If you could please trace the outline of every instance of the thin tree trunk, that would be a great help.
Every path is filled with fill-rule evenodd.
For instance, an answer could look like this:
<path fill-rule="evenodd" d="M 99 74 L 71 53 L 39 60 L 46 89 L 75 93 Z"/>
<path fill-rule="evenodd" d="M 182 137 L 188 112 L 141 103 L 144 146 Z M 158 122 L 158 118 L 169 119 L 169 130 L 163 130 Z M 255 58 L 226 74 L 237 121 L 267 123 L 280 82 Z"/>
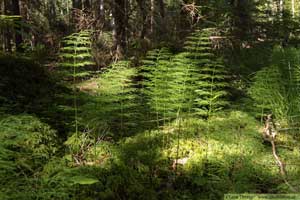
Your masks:
<path fill-rule="evenodd" d="M 4 1 L 2 0 L 0 2 L 0 14 L 4 14 L 5 8 Z"/>
<path fill-rule="evenodd" d="M 160 19 L 159 18 L 160 23 L 157 29 L 158 29 L 159 32 L 157 34 L 161 37 L 159 38 L 163 39 L 165 35 L 166 37 L 167 29 L 167 22 L 165 16 L 165 5 L 164 0 L 157 0 L 158 7 Z"/>
<path fill-rule="evenodd" d="M 4 35 L 4 41 L 5 51 L 10 52 L 12 52 L 12 44 L 11 46 L 12 37 L 11 28 L 9 27 L 4 28 L 6 29 Z M 5 15 L 9 15 L 13 14 L 11 12 L 11 1 L 9 0 L 4 0 L 4 13 Z"/>
<path fill-rule="evenodd" d="M 100 21 L 104 23 L 105 21 L 105 13 L 104 4 L 104 0 L 99 0 L 99 13 Z"/>
<path fill-rule="evenodd" d="M 56 1 L 54 0 L 50 0 L 49 5 L 49 13 L 50 19 L 55 19 L 56 17 Z M 54 21 L 51 23 L 56 23 Z"/>
<path fill-rule="evenodd" d="M 4 30 L 1 29 L 0 32 L 1 49 L 3 51 L 5 51 L 5 34 Z M 3 15 L 5 10 L 4 9 L 4 1 L 1 0 L 0 3 L 0 14 Z"/>
<path fill-rule="evenodd" d="M 279 0 L 278 3 L 278 13 L 281 20 L 283 16 L 284 6 L 284 1 L 283 0 Z"/>
<path fill-rule="evenodd" d="M 271 12 L 272 18 L 272 20 L 275 15 L 277 11 L 277 6 L 275 1 L 273 0 L 271 0 L 270 5 Z"/>
<path fill-rule="evenodd" d="M 155 15 L 154 17 L 155 13 L 155 2 L 154 0 L 150 0 L 151 4 L 150 8 L 151 7 L 150 25 L 150 34 L 153 35 L 154 31 Z"/>
<path fill-rule="evenodd" d="M 83 5 L 83 9 L 86 9 L 91 8 L 91 4 L 90 0 L 86 0 L 81 4 Z"/>
<path fill-rule="evenodd" d="M 113 11 L 113 28 L 115 33 L 114 34 L 114 45 L 115 55 L 116 59 L 121 59 L 124 55 L 126 50 L 127 44 L 126 39 L 127 41 L 127 33 L 126 29 L 128 25 L 127 5 L 127 0 L 114 0 Z"/>
<path fill-rule="evenodd" d="M 137 4 L 139 8 L 140 14 L 142 19 L 141 23 L 142 25 L 140 26 L 142 26 L 140 30 L 141 30 L 140 33 L 140 38 L 143 39 L 145 38 L 147 30 L 147 14 L 148 14 L 144 0 L 137 0 Z"/>
<path fill-rule="evenodd" d="M 19 51 L 21 50 L 21 45 L 23 41 L 21 33 L 22 32 L 21 28 L 16 28 L 15 37 L 16 50 Z M 13 5 L 12 6 L 12 11 L 13 15 L 20 15 L 20 7 L 19 2 L 20 4 L 19 0 L 12 0 Z"/>
<path fill-rule="evenodd" d="M 72 0 L 73 6 L 73 8 L 80 9 L 82 9 L 82 0 Z"/>
<path fill-rule="evenodd" d="M 159 9 L 160 13 L 160 15 L 163 19 L 165 16 L 165 7 L 164 0 L 158 0 Z"/>
<path fill-rule="evenodd" d="M 279 3 L 280 7 L 280 11 L 282 14 L 284 7 L 284 1 L 282 0 L 280 0 L 280 5 Z"/>
<path fill-rule="evenodd" d="M 100 0 L 95 4 L 97 7 L 97 9 L 95 11 L 95 15 L 97 20 L 96 25 L 98 30 L 99 29 L 102 33 L 104 26 L 105 28 L 105 21 L 106 21 L 105 17 L 105 13 L 104 0 Z"/>

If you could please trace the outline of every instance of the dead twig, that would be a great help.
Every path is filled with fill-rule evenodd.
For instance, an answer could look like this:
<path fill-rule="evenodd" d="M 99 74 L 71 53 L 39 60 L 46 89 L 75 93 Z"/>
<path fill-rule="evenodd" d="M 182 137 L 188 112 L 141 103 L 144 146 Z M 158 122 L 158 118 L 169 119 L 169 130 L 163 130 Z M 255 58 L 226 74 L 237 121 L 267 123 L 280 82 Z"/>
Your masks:
<path fill-rule="evenodd" d="M 288 182 L 287 177 L 287 172 L 285 166 L 286 166 L 285 164 L 278 155 L 277 152 L 275 141 L 276 136 L 277 134 L 277 130 L 271 114 L 269 116 L 268 114 L 266 121 L 265 120 L 265 125 L 263 133 L 264 139 L 270 142 L 272 146 L 272 153 L 276 163 L 279 168 L 280 175 L 281 175 L 285 183 L 293 192 L 297 192 L 296 188 L 295 188 Z"/>

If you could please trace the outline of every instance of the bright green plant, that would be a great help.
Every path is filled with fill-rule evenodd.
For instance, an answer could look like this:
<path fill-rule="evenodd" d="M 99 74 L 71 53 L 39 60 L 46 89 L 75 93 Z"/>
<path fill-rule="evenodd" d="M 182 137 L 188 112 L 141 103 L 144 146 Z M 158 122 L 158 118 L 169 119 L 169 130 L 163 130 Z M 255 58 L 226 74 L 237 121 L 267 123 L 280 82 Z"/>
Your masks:
<path fill-rule="evenodd" d="M 74 100 L 75 117 L 75 121 L 76 133 L 77 131 L 78 126 L 77 117 L 77 106 L 76 91 L 75 84 L 77 80 L 77 78 L 82 77 L 89 75 L 89 73 L 85 70 L 83 70 L 84 67 L 89 66 L 94 64 L 94 62 L 92 62 L 91 45 L 91 40 L 90 38 L 91 32 L 87 30 L 86 31 L 82 31 L 78 33 L 74 33 L 69 36 L 65 37 L 62 42 L 62 46 L 61 50 L 60 55 L 59 55 L 61 59 L 60 66 L 66 68 L 72 69 L 71 76 L 73 78 Z"/>
<path fill-rule="evenodd" d="M 88 66 L 94 65 L 92 53 L 91 55 L 91 33 L 89 30 L 85 30 L 78 33 L 74 33 L 64 38 L 62 42 L 62 46 L 60 50 L 60 55 L 59 55 L 61 59 L 60 66 L 63 67 L 72 69 L 71 74 L 75 83 L 77 76 L 78 78 L 83 77 L 89 75 L 89 74 L 84 68 Z"/>
<path fill-rule="evenodd" d="M 3 195 L 8 198 L 8 196 L 16 195 L 15 193 L 21 194 L 24 186 L 29 184 L 29 179 L 35 175 L 40 171 L 44 164 L 56 154 L 58 150 L 57 143 L 56 132 L 47 125 L 41 122 L 37 118 L 27 115 L 22 115 L 18 116 L 7 116 L 0 121 L 0 138 L 1 142 L 0 147 L 0 183 L 1 187 L 0 192 L 0 196 Z"/>
<path fill-rule="evenodd" d="M 137 93 L 137 88 L 133 79 L 137 76 L 137 70 L 131 66 L 130 62 L 126 61 L 120 61 L 113 64 L 100 75 L 95 81 L 98 87 L 95 92 L 93 97 L 87 105 L 84 114 L 84 116 L 88 121 L 87 125 L 91 127 L 101 127 L 100 133 L 108 131 L 118 135 L 125 135 L 134 132 L 140 116 L 139 112 L 142 110 L 138 110 L 139 105 Z"/>
<path fill-rule="evenodd" d="M 168 49 L 164 48 L 160 49 L 156 49 L 148 52 L 147 56 L 143 61 L 143 65 L 140 71 L 143 77 L 142 86 L 142 92 L 146 100 L 142 103 L 149 104 L 150 110 L 151 115 L 155 116 L 155 121 L 159 127 L 160 121 L 164 121 L 168 118 L 171 117 L 174 112 L 171 111 L 172 103 L 170 100 L 170 92 L 172 92 L 169 83 L 172 78 L 170 75 L 170 63 L 172 55 Z"/>
<path fill-rule="evenodd" d="M 194 93 L 196 81 L 197 81 L 197 77 L 195 75 L 195 69 L 192 64 L 190 59 L 188 58 L 188 54 L 187 52 L 183 52 L 178 54 L 173 57 L 170 64 L 170 68 L 172 79 L 169 84 L 172 90 L 173 91 L 171 96 L 173 105 L 175 108 L 174 110 L 180 111 L 181 116 L 182 115 L 190 115 L 192 112 L 195 95 Z"/>
<path fill-rule="evenodd" d="M 72 138 L 76 141 L 80 139 L 81 137 L 79 130 L 78 109 L 77 90 L 76 86 L 77 78 L 82 78 L 90 74 L 83 68 L 93 65 L 91 50 L 91 32 L 87 30 L 78 33 L 74 33 L 68 36 L 63 39 L 62 44 L 60 55 L 61 60 L 60 65 L 62 68 L 67 68 L 71 69 L 71 73 L 73 88 L 73 93 L 74 115 L 74 129 L 75 127 L 74 135 L 70 138 Z M 77 149 L 75 152 L 74 148 L 69 148 L 73 155 L 74 160 L 77 154 L 79 153 Z M 71 74 L 65 74 L 68 76 Z"/>
<path fill-rule="evenodd" d="M 194 82 L 196 87 L 195 92 L 195 100 L 194 109 L 196 114 L 200 116 L 208 117 L 225 107 L 228 103 L 226 100 L 227 93 L 226 88 L 228 85 L 226 79 L 228 76 L 224 65 L 221 60 L 217 58 L 213 51 L 212 46 L 212 41 L 211 37 L 213 34 L 214 29 L 205 29 L 201 30 L 197 30 L 188 37 L 185 46 L 188 56 L 193 66 L 192 67 Z"/>
<path fill-rule="evenodd" d="M 173 56 L 167 49 L 163 48 L 164 49 L 150 51 L 144 60 L 140 71 L 143 77 L 142 86 L 142 93 L 144 94 L 145 100 L 149 106 L 157 124 L 160 125 L 160 122 L 166 123 L 182 115 L 187 113 L 191 110 L 193 99 L 193 77 L 191 76 L 192 72 L 192 66 L 184 53 Z"/>
<path fill-rule="evenodd" d="M 278 47 L 274 50 L 272 57 L 272 65 L 263 69 L 256 73 L 253 84 L 249 90 L 250 95 L 255 101 L 255 106 L 261 110 L 259 114 L 262 116 L 266 114 L 271 113 L 275 114 L 275 117 L 279 120 L 284 124 L 299 120 L 300 106 L 299 100 L 300 98 L 300 65 L 299 50 L 293 48 L 285 49 Z"/>

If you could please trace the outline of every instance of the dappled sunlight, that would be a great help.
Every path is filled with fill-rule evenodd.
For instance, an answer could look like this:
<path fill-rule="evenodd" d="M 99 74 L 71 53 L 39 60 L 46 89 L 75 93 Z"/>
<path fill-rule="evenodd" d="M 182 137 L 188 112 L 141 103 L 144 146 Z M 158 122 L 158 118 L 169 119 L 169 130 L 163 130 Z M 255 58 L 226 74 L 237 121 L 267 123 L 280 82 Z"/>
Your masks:
<path fill-rule="evenodd" d="M 300 31 L 300 0 L 261 1 L 145 0 L 56 0 L 46 1 L 4 0 L 0 5 L 0 200 L 222 200 L 226 194 L 295 194 L 300 192 Z"/>

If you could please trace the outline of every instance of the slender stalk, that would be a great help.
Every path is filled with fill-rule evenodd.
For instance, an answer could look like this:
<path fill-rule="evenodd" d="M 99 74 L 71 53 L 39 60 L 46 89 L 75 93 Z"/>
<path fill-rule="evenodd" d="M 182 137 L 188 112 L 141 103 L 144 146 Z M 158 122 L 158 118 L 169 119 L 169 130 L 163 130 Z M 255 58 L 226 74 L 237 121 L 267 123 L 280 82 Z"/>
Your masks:
<path fill-rule="evenodd" d="M 213 90 L 214 80 L 215 70 L 215 66 L 213 69 L 213 73 L 211 79 L 210 95 L 209 104 L 208 116 L 207 116 L 209 120 L 211 115 L 211 114 L 213 110 L 213 102 L 212 104 L 213 98 Z"/>
<path fill-rule="evenodd" d="M 74 112 L 75 128 L 75 133 L 77 137 L 78 135 L 78 116 L 77 103 L 77 99 L 76 84 L 75 86 L 76 82 L 76 64 L 77 62 L 76 57 L 75 58 L 74 56 L 73 63 L 74 61 L 73 66 L 73 83 L 74 105 Z M 76 56 L 77 52 L 77 44 L 75 44 L 74 55 Z"/>
<path fill-rule="evenodd" d="M 178 129 L 177 134 L 177 143 L 176 152 L 176 156 L 175 171 L 175 175 L 177 171 L 177 164 L 179 156 L 180 142 L 181 126 L 181 118 L 179 117 L 180 115 L 180 109 L 179 107 L 177 114 Z"/>

